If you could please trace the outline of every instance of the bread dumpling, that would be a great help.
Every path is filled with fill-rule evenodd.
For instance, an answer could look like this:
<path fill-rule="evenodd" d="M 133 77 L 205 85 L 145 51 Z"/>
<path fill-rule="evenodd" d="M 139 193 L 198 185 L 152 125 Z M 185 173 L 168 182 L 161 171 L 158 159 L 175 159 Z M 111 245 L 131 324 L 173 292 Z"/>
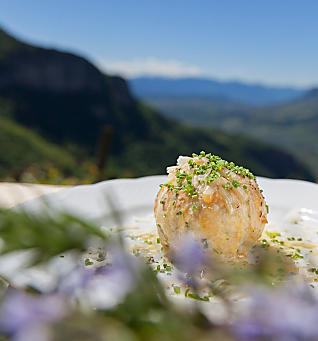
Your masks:
<path fill-rule="evenodd" d="M 217 156 L 201 152 L 199 156 L 195 154 L 191 157 L 180 156 L 177 161 L 177 166 L 167 167 L 168 175 L 168 182 L 162 185 L 155 201 L 154 212 L 161 243 L 166 250 L 180 241 L 185 234 L 190 233 L 201 242 L 204 249 L 212 254 L 217 254 L 228 260 L 235 260 L 247 257 L 249 251 L 260 237 L 267 222 L 267 209 L 263 195 L 256 182 L 254 176 L 250 171 L 231 162 L 226 161 Z"/>

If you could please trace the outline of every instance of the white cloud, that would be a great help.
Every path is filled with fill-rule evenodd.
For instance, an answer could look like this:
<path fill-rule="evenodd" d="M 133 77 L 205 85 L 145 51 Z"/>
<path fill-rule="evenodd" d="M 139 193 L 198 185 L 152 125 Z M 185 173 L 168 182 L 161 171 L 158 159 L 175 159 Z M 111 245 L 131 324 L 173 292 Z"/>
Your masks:
<path fill-rule="evenodd" d="M 318 85 L 314 74 L 311 80 L 309 76 L 303 80 L 299 75 L 287 74 L 279 75 L 276 68 L 261 68 L 252 70 L 248 68 L 233 66 L 220 65 L 219 63 L 214 63 L 214 65 L 208 69 L 199 67 L 199 66 L 186 63 L 179 60 L 163 60 L 153 57 L 148 58 L 127 60 L 119 60 L 95 59 L 95 64 L 103 71 L 108 74 L 115 75 L 119 75 L 125 78 L 130 78 L 138 76 L 158 76 L 175 78 L 182 77 L 202 77 L 216 79 L 223 81 L 240 81 L 252 84 L 262 84 L 272 86 L 291 86 L 304 87 L 316 86 Z"/>
<path fill-rule="evenodd" d="M 117 74 L 129 78 L 142 75 L 154 76 L 175 77 L 189 77 L 202 76 L 203 72 L 198 66 L 187 64 L 177 60 L 161 60 L 154 58 L 148 58 L 146 59 L 136 59 L 124 61 L 101 60 L 97 60 L 97 66 L 103 71 L 109 74 Z"/>

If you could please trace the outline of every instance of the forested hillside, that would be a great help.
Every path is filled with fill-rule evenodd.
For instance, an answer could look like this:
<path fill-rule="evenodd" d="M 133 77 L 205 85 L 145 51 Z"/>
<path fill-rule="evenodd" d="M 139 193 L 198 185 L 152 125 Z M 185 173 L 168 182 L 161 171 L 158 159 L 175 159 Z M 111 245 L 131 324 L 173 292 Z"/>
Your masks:
<path fill-rule="evenodd" d="M 229 133 L 244 134 L 287 151 L 303 162 L 314 173 L 316 178 L 318 177 L 318 90 L 314 89 L 300 99 L 288 102 L 280 105 L 259 107 L 249 107 L 245 105 L 208 98 L 162 97 L 157 97 L 148 98 L 146 102 L 169 117 L 177 119 L 181 122 L 194 126 L 201 127 L 209 127 L 218 128 L 225 132 Z"/>
<path fill-rule="evenodd" d="M 65 160 L 69 159 L 67 167 L 56 162 L 56 166 L 67 172 L 76 173 L 83 163 L 94 163 L 101 130 L 106 126 L 111 128 L 114 133 L 111 145 L 109 167 L 103 177 L 136 176 L 164 173 L 167 165 L 173 164 L 178 154 L 189 154 L 203 149 L 237 162 L 254 170 L 256 174 L 275 177 L 293 177 L 313 180 L 312 174 L 291 155 L 253 140 L 239 136 L 233 136 L 216 130 L 187 127 L 172 119 L 166 118 L 133 98 L 129 90 L 126 81 L 121 78 L 104 75 L 92 64 L 84 58 L 68 53 L 36 47 L 23 43 L 0 30 L 0 114 L 34 131 L 44 139 L 64 149 Z M 5 147 L 5 142 L 0 144 L 0 162 L 8 172 L 13 172 L 15 163 L 3 157 L 4 147 L 10 158 L 12 147 Z M 27 155 L 32 153 L 35 147 L 23 145 L 19 153 Z M 50 161 L 49 153 L 44 153 L 43 158 L 38 157 L 38 164 L 44 164 L 45 154 Z M 8 124 L 9 130 L 16 126 Z M 16 144 L 23 144 L 17 138 Z"/>

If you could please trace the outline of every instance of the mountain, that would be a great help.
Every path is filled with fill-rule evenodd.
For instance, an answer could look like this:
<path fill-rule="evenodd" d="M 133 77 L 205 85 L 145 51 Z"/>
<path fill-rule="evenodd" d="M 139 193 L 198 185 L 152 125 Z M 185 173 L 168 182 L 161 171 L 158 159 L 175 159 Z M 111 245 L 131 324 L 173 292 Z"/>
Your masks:
<path fill-rule="evenodd" d="M 162 96 L 160 97 L 156 96 L 143 98 L 143 101 L 148 105 L 163 113 L 167 116 L 178 120 L 189 125 L 200 126 L 210 126 L 214 125 L 216 120 L 220 118 L 222 120 L 224 116 L 233 114 L 234 115 L 244 115 L 251 107 L 251 106 L 233 102 L 225 99 L 206 97 L 197 97 L 188 95 L 190 96 Z"/>
<path fill-rule="evenodd" d="M 146 103 L 161 111 L 167 116 L 177 119 L 184 123 L 200 127 L 213 127 L 229 133 L 245 134 L 251 137 L 272 145 L 283 149 L 291 153 L 308 166 L 318 179 L 318 140 L 317 136 L 318 126 L 318 89 L 312 89 L 306 93 L 302 98 L 282 104 L 262 107 L 252 107 L 230 103 L 223 103 L 217 102 L 211 99 L 207 99 L 188 97 L 175 97 L 147 98 Z"/>
<path fill-rule="evenodd" d="M 232 133 L 247 132 L 249 136 L 260 138 L 263 142 L 268 143 L 288 151 L 294 155 L 305 164 L 309 166 L 318 179 L 318 94 L 317 90 L 311 90 L 303 98 L 283 104 L 268 107 L 251 109 L 247 110 L 241 115 L 229 114 L 217 119 L 220 123 L 218 126 L 227 131 Z"/>
<path fill-rule="evenodd" d="M 101 130 L 106 126 L 111 127 L 114 133 L 108 172 L 104 177 L 135 176 L 164 173 L 166 165 L 174 164 L 178 154 L 190 154 L 204 149 L 253 169 L 256 174 L 273 177 L 293 177 L 313 180 L 313 175 L 292 156 L 277 149 L 244 137 L 231 135 L 212 129 L 191 128 L 163 116 L 137 100 L 132 95 L 124 79 L 103 74 L 87 60 L 73 54 L 33 46 L 19 41 L 2 30 L 0 34 L 0 115 L 33 130 L 38 135 L 72 155 L 76 162 L 74 172 L 83 163 L 94 158 Z M 11 153 L 10 149 L 2 150 L 0 145 L 0 164 L 4 153 Z M 27 147 L 24 152 L 29 153 Z"/>
<path fill-rule="evenodd" d="M 116 77 L 109 77 L 104 75 L 95 67 L 85 59 L 69 53 L 64 53 L 54 50 L 48 50 L 21 43 L 3 31 L 0 34 L 0 45 L 6 45 L 10 48 L 0 48 L 0 51 L 4 51 L 0 57 L 0 96 L 13 104 L 14 118 L 19 122 L 36 130 L 53 141 L 60 143 L 74 142 L 90 147 L 90 151 L 95 146 L 98 135 L 103 125 L 111 125 L 119 128 L 125 131 L 125 139 L 120 134 L 119 129 L 115 129 L 116 139 L 115 151 L 120 151 L 125 141 L 139 134 L 141 139 L 146 133 L 146 123 L 138 108 L 136 103 L 131 96 L 123 79 Z"/>
<path fill-rule="evenodd" d="M 34 132 L 4 117 L 0 117 L 0 149 L 1 153 L 0 162 L 0 178 L 18 178 L 25 169 L 40 163 L 42 164 L 42 169 L 52 167 L 58 168 L 66 174 L 71 173 L 76 166 L 76 162 L 72 156 L 61 148 L 53 144 L 48 142 L 39 136 Z M 8 175 L 8 169 L 12 170 Z"/>
<path fill-rule="evenodd" d="M 173 78 L 151 77 L 138 77 L 129 80 L 130 87 L 134 95 L 142 99 L 168 97 L 176 98 L 181 97 L 186 97 L 210 99 L 218 101 L 222 101 L 246 104 L 251 105 L 266 105 L 284 102 L 298 98 L 305 94 L 305 90 L 288 87 L 272 87 L 256 84 L 248 84 L 236 81 L 220 81 L 212 79 L 202 78 Z"/>

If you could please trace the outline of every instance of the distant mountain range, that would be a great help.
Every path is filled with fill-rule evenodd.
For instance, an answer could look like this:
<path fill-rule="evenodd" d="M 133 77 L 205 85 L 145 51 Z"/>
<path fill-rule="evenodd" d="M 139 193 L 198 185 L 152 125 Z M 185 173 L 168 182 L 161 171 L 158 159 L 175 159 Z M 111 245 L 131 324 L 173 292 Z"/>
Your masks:
<path fill-rule="evenodd" d="M 169 117 L 177 119 L 181 122 L 194 126 L 203 127 L 210 127 L 214 129 L 220 129 L 225 132 L 244 134 L 288 151 L 294 155 L 305 164 L 309 166 L 318 179 L 318 89 L 312 89 L 304 94 L 301 98 L 273 105 L 259 106 L 253 106 L 211 97 L 189 96 L 155 96 L 142 97 L 147 104 L 155 108 Z"/>
<path fill-rule="evenodd" d="M 22 42 L 0 29 L 0 117 L 5 125 L 5 135 L 0 131 L 0 178 L 11 172 L 17 172 L 33 163 L 56 162 L 55 165 L 71 175 L 76 173 L 83 163 L 95 157 L 97 141 L 104 126 L 112 127 L 114 134 L 111 151 L 110 169 L 105 176 L 111 177 L 122 176 L 137 176 L 164 173 L 167 165 L 174 164 L 178 154 L 190 154 L 204 149 L 251 168 L 256 174 L 273 177 L 293 177 L 314 180 L 313 174 L 290 154 L 252 139 L 219 131 L 215 129 L 191 128 L 163 116 L 133 97 L 124 79 L 102 74 L 95 66 L 85 59 L 70 53 L 36 47 Z"/>
<path fill-rule="evenodd" d="M 220 81 L 212 79 L 198 78 L 178 78 L 146 77 L 137 77 L 129 80 L 130 87 L 134 95 L 140 98 L 175 97 L 192 97 L 230 102 L 252 105 L 267 105 L 285 102 L 299 98 L 305 94 L 306 90 L 289 87 L 273 87 L 256 84 L 251 84 L 235 81 Z"/>

